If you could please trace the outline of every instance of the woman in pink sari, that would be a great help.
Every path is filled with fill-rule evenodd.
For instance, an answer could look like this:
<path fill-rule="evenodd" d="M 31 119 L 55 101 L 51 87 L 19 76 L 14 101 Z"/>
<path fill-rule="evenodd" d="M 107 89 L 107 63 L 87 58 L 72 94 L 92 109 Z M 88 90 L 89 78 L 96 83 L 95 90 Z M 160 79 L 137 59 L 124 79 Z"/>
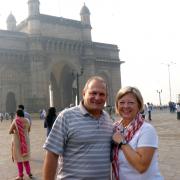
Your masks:
<path fill-rule="evenodd" d="M 29 162 L 30 156 L 30 143 L 29 136 L 30 126 L 29 121 L 25 118 L 24 117 L 24 112 L 21 110 L 17 110 L 16 112 L 16 116 L 11 125 L 9 130 L 9 134 L 13 134 L 12 141 L 12 159 L 14 163 L 14 160 L 17 164 L 18 170 L 18 176 L 14 179 L 19 180 L 23 180 L 23 165 L 25 166 L 26 172 L 30 179 L 31 178 L 32 178 L 31 170 Z"/>

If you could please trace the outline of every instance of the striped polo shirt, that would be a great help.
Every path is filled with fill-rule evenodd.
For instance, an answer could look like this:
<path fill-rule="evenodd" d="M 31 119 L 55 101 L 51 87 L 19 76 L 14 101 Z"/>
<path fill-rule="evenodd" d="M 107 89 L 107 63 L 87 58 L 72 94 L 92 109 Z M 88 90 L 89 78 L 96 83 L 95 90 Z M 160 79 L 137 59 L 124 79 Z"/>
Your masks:
<path fill-rule="evenodd" d="M 57 177 L 58 180 L 109 180 L 110 174 L 110 144 L 112 137 L 113 129 L 112 122 L 108 114 L 104 110 L 101 116 L 97 119 L 93 118 L 85 109 L 81 103 L 79 106 L 73 107 L 62 111 L 57 118 L 49 135 L 43 147 L 47 150 L 55 153 L 61 156 L 63 158 L 59 158 L 59 169 Z"/>

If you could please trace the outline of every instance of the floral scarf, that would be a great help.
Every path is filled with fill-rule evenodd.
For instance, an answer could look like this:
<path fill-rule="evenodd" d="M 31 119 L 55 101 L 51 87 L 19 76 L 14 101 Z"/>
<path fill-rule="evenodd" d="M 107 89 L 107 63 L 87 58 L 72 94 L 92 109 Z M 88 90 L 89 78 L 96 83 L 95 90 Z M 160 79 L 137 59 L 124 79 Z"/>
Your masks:
<path fill-rule="evenodd" d="M 139 113 L 138 113 L 134 120 L 130 123 L 126 129 L 123 127 L 122 122 L 123 121 L 117 121 L 114 125 L 113 133 L 118 132 L 122 133 L 126 141 L 129 142 L 133 137 L 138 130 L 142 125 L 144 121 L 141 114 Z M 118 157 L 119 149 L 117 145 L 115 145 L 113 146 L 112 155 L 112 180 L 119 180 L 119 162 Z"/>

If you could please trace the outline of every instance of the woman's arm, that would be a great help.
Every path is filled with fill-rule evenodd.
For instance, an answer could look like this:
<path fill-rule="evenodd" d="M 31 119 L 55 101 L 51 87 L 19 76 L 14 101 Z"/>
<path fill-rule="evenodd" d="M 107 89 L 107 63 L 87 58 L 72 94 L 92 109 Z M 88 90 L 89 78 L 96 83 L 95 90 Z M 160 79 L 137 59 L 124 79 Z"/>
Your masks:
<path fill-rule="evenodd" d="M 11 125 L 9 130 L 9 134 L 13 134 L 15 129 L 16 129 L 14 121 L 11 123 Z"/>
<path fill-rule="evenodd" d="M 121 150 L 122 150 L 125 156 L 127 161 L 140 173 L 144 173 L 148 168 L 150 164 L 155 151 L 155 148 L 153 147 L 140 147 L 136 149 L 134 149 L 128 144 L 121 146 Z M 113 135 L 113 139 L 116 143 L 120 144 L 121 141 L 122 143 L 123 138 L 121 134 L 117 132 Z"/>
<path fill-rule="evenodd" d="M 25 120 L 28 125 L 28 134 L 31 130 L 31 125 L 30 121 L 26 118 L 24 118 L 24 122 Z"/>
<path fill-rule="evenodd" d="M 155 151 L 155 148 L 151 147 L 143 147 L 137 148 L 135 151 L 130 145 L 126 144 L 127 145 L 122 145 L 121 148 L 127 160 L 139 173 L 143 173 L 148 169 L 150 164 Z"/>

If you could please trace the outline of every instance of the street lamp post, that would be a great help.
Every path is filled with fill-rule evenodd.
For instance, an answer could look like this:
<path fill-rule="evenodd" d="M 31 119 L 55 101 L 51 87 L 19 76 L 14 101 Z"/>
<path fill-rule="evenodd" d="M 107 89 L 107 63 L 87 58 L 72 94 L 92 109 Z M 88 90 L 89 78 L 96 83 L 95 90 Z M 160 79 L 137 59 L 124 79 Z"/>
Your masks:
<path fill-rule="evenodd" d="M 170 99 L 170 103 L 172 99 L 171 96 L 171 83 L 170 70 L 170 64 L 167 64 L 168 68 L 168 72 L 169 82 L 169 87 Z"/>
<path fill-rule="evenodd" d="M 159 91 L 158 89 L 157 92 L 159 94 L 159 98 L 160 110 L 162 105 L 161 101 L 161 97 L 162 89 Z"/>
<path fill-rule="evenodd" d="M 172 64 L 177 64 L 175 63 L 171 61 L 172 62 L 167 63 L 163 63 L 161 64 L 167 65 L 168 69 L 168 74 L 169 88 L 169 97 L 170 95 L 169 99 L 170 103 L 172 101 L 171 90 L 171 80 L 170 67 Z"/>

